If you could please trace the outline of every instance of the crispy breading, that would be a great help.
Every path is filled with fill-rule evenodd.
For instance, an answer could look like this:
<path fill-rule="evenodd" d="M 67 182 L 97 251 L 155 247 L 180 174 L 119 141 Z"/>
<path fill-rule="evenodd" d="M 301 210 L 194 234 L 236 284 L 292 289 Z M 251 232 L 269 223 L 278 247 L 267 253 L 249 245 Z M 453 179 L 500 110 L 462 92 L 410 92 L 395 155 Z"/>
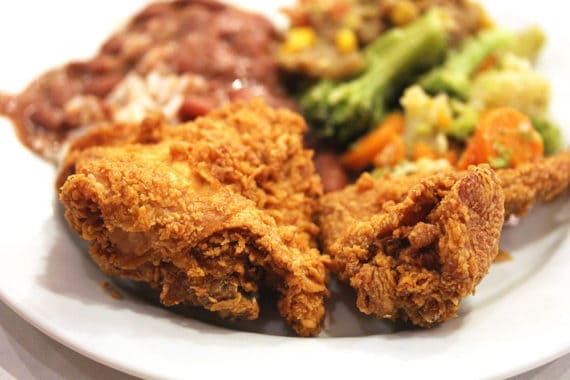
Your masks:
<path fill-rule="evenodd" d="M 549 202 L 567 190 L 570 184 L 570 149 L 555 155 L 534 163 L 529 163 L 521 165 L 514 169 L 497 170 L 498 176 L 505 195 L 505 212 L 507 216 L 513 215 L 520 216 L 526 215 L 536 202 Z"/>
<path fill-rule="evenodd" d="M 406 193 L 395 202 L 391 200 L 367 208 L 376 182 L 367 176 L 356 185 L 340 192 L 328 194 L 323 197 L 319 214 L 324 252 L 332 257 L 332 270 L 344 281 L 350 284 L 357 292 L 357 307 L 364 313 L 394 320 L 401 319 L 426 328 L 455 317 L 462 298 L 474 293 L 476 286 L 485 275 L 498 252 L 498 243 L 504 216 L 504 202 L 502 190 L 494 172 L 487 165 L 473 168 L 461 174 L 445 173 L 426 177 L 407 189 Z M 386 189 L 386 194 L 395 194 Z"/>
<path fill-rule="evenodd" d="M 316 247 L 318 228 L 311 218 L 323 189 L 311 161 L 312 153 L 302 148 L 302 134 L 307 128 L 301 117 L 288 111 L 271 109 L 260 101 L 244 104 L 233 104 L 189 123 L 174 127 L 165 126 L 156 118 L 150 118 L 139 125 L 121 125 L 92 131 L 74 143 L 64 161 L 58 184 L 62 185 L 60 195 L 69 224 L 85 239 L 90 240 L 90 254 L 105 273 L 147 283 L 161 290 L 161 302 L 167 305 L 182 303 L 202 306 L 225 317 L 255 319 L 259 311 L 256 298 L 261 281 L 267 282 L 281 293 L 278 305 L 281 314 L 298 334 L 304 336 L 317 335 L 325 312 L 324 299 L 327 294 L 325 262 Z"/>
<path fill-rule="evenodd" d="M 536 162 L 523 164 L 513 169 L 502 169 L 496 170 L 497 176 L 503 190 L 505 199 L 505 215 L 507 219 L 512 215 L 525 216 L 536 202 L 548 202 L 568 189 L 570 182 L 570 150 L 566 150 L 555 155 Z M 347 187 L 340 192 L 327 194 L 330 203 L 337 202 L 346 210 L 356 217 L 381 211 L 383 204 L 389 201 L 399 202 L 406 196 L 411 188 L 423 180 L 428 175 L 424 174 L 416 174 L 392 178 L 388 176 L 380 178 L 374 178 L 367 173 L 363 173 L 354 184 Z M 464 176 L 463 172 L 451 172 L 447 175 L 459 177 Z"/>

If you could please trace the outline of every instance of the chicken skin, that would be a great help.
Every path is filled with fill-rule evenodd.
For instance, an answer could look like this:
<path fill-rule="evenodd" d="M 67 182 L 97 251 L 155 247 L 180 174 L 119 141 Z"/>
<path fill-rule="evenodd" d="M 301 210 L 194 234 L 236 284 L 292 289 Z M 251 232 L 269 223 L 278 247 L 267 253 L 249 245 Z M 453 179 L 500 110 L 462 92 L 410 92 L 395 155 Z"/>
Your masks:
<path fill-rule="evenodd" d="M 570 150 L 566 150 L 555 155 L 532 163 L 521 164 L 516 168 L 496 170 L 496 175 L 504 194 L 505 202 L 505 215 L 507 219 L 512 215 L 520 217 L 525 216 L 537 202 L 547 202 L 552 200 L 568 189 L 570 182 Z M 421 173 L 392 178 L 388 177 L 374 179 L 366 172 L 357 181 L 355 185 L 346 187 L 339 193 L 332 193 L 325 196 L 327 203 L 339 202 L 357 218 L 379 212 L 383 204 L 389 201 L 399 202 L 409 193 L 410 189 L 422 181 L 428 175 Z M 464 172 L 448 172 L 448 176 L 462 177 Z M 358 199 L 357 203 L 351 200 Z"/>
<path fill-rule="evenodd" d="M 307 127 L 301 117 L 289 111 L 271 109 L 260 101 L 230 105 L 189 123 L 174 127 L 164 125 L 158 117 L 148 118 L 139 125 L 116 125 L 91 131 L 73 144 L 64 160 L 58 183 L 61 187 L 60 196 L 69 225 L 90 243 L 89 252 L 96 263 L 107 274 L 147 283 L 160 290 L 160 300 L 165 305 L 185 304 L 201 306 L 227 318 L 257 319 L 259 311 L 257 297 L 260 284 L 266 283 L 278 290 L 278 306 L 280 313 L 299 336 L 317 336 L 325 312 L 324 299 L 328 294 L 326 286 L 325 256 L 320 255 L 315 242 L 319 231 L 312 217 L 323 188 L 311 162 L 311 152 L 303 149 L 302 136 Z"/>
<path fill-rule="evenodd" d="M 547 202 L 552 200 L 567 190 L 570 184 L 570 149 L 534 163 L 529 163 L 521 165 L 513 169 L 506 169 L 496 171 L 505 195 L 505 208 L 506 216 L 515 215 L 520 217 L 526 215 L 533 206 L 538 202 Z"/>
<path fill-rule="evenodd" d="M 493 170 L 484 165 L 472 168 L 460 175 L 453 173 L 436 174 L 425 178 L 408 188 L 403 197 L 395 197 L 389 186 L 383 187 L 386 197 L 394 197 L 398 201 L 388 200 L 375 207 L 368 207 L 376 185 L 383 185 L 367 176 L 343 191 L 328 194 L 323 197 L 318 219 L 322 229 L 322 241 L 324 252 L 332 257 L 331 269 L 344 281 L 351 285 L 357 292 L 357 306 L 360 311 L 381 318 L 408 321 L 415 325 L 426 327 L 451 319 L 456 315 L 462 298 L 474 293 L 476 286 L 486 274 L 497 254 L 500 234 L 504 218 L 504 200 L 499 181 Z"/>

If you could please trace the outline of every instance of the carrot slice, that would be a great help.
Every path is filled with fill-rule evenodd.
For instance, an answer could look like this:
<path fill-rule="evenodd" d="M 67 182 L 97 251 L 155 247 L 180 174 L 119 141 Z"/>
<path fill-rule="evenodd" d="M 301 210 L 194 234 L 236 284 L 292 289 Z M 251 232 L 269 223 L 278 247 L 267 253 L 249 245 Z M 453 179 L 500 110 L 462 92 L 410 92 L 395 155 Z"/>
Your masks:
<path fill-rule="evenodd" d="M 479 66 L 476 70 L 476 73 L 479 74 L 486 71 L 493 69 L 497 65 L 498 61 L 497 57 L 495 54 L 491 54 L 487 56 L 487 57 Z"/>
<path fill-rule="evenodd" d="M 424 142 L 418 142 L 414 144 L 413 149 L 412 157 L 413 161 L 416 161 L 422 158 L 436 159 L 437 155 L 429 145 Z"/>
<path fill-rule="evenodd" d="M 363 169 L 373 161 L 375 156 L 383 150 L 388 144 L 394 140 L 395 136 L 399 136 L 403 132 L 405 120 L 403 114 L 398 111 L 389 115 L 372 131 L 354 143 L 351 149 L 344 154 L 341 159 L 342 163 L 348 168 L 354 170 L 359 170 Z"/>
<path fill-rule="evenodd" d="M 534 161 L 544 156 L 544 148 L 542 138 L 534 128 L 529 118 L 524 114 L 512 108 L 498 108 L 484 113 L 474 134 L 467 146 L 457 165 L 459 169 L 465 169 L 470 165 L 489 162 L 495 168 L 515 167 L 522 163 Z"/>
<path fill-rule="evenodd" d="M 396 165 L 402 161 L 406 158 L 406 147 L 403 138 L 400 134 L 393 132 L 389 142 L 384 147 L 374 158 L 372 164 L 377 168 L 388 167 L 392 167 Z"/>

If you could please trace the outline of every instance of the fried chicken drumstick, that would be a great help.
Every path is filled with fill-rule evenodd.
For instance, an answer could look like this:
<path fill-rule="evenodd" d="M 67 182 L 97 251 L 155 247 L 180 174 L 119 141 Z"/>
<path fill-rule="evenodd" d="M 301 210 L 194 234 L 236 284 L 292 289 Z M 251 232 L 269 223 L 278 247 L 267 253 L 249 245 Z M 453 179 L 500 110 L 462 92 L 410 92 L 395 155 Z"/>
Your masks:
<path fill-rule="evenodd" d="M 318 335 L 324 312 L 324 299 L 327 295 L 324 259 L 316 248 L 317 227 L 311 218 L 322 191 L 320 181 L 314 171 L 310 152 L 302 148 L 302 133 L 307 129 L 302 118 L 288 111 L 271 109 L 258 100 L 251 103 L 231 105 L 193 122 L 176 127 L 164 126 L 157 117 L 148 119 L 139 125 L 119 125 L 92 131 L 73 145 L 64 162 L 58 182 L 61 186 L 60 198 L 65 208 L 65 215 L 71 227 L 90 243 L 89 253 L 106 274 L 147 283 L 161 291 L 160 298 L 164 305 L 186 304 L 201 306 L 228 318 L 257 319 L 259 310 L 256 297 L 262 280 L 276 288 L 280 295 L 278 306 L 280 313 L 298 334 L 304 336 Z"/>
<path fill-rule="evenodd" d="M 357 292 L 357 306 L 361 312 L 383 318 L 404 320 L 425 328 L 447 320 L 455 316 L 462 298 L 473 293 L 476 286 L 485 275 L 498 252 L 498 244 L 504 217 L 503 194 L 494 172 L 487 166 L 472 168 L 461 176 L 447 173 L 426 177 L 408 189 L 405 196 L 398 202 L 390 200 L 382 204 L 379 209 L 367 208 L 367 201 L 343 191 L 324 196 L 319 216 L 324 252 L 332 257 L 332 270 L 344 281 L 350 284 Z M 362 194 L 375 185 L 371 178 L 359 181 Z"/>

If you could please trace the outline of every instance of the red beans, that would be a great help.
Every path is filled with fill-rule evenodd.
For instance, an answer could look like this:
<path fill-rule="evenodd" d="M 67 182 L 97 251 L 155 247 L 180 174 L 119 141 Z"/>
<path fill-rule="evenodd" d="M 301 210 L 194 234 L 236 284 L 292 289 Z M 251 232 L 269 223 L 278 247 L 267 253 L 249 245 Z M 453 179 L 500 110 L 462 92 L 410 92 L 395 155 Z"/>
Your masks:
<path fill-rule="evenodd" d="M 348 184 L 348 178 L 346 173 L 336 154 L 331 152 L 317 152 L 314 159 L 315 166 L 317 173 L 321 176 L 324 192 L 330 192 L 343 189 Z"/>
<path fill-rule="evenodd" d="M 123 78 L 123 74 L 119 72 L 109 72 L 109 73 L 102 75 L 97 76 L 90 78 L 84 82 L 84 93 L 94 95 L 99 97 L 103 97 L 110 93 L 113 89 Z"/>
<path fill-rule="evenodd" d="M 111 36 L 102 46 L 97 55 L 90 59 L 71 63 L 42 75 L 23 92 L 13 98 L 16 105 L 9 115 L 19 127 L 19 133 L 25 144 L 34 149 L 40 145 L 43 149 L 53 143 L 53 152 L 37 152 L 50 157 L 73 130 L 84 126 L 85 122 L 107 117 L 112 121 L 113 113 L 102 111 L 118 109 L 107 96 L 114 90 L 129 73 L 135 73 L 143 79 L 150 73 L 158 73 L 162 75 L 191 75 L 194 81 L 181 91 L 183 99 L 178 114 L 180 120 L 188 120 L 204 114 L 212 109 L 234 99 L 247 99 L 258 95 L 272 105 L 294 108 L 279 79 L 279 72 L 271 50 L 277 39 L 277 33 L 270 22 L 262 17 L 213 0 L 177 0 L 169 2 L 157 2 L 149 5 L 134 16 L 124 29 Z M 76 108 L 84 106 L 81 100 L 89 98 L 89 107 L 85 112 Z M 243 85 L 237 89 L 232 85 L 237 80 Z"/>

